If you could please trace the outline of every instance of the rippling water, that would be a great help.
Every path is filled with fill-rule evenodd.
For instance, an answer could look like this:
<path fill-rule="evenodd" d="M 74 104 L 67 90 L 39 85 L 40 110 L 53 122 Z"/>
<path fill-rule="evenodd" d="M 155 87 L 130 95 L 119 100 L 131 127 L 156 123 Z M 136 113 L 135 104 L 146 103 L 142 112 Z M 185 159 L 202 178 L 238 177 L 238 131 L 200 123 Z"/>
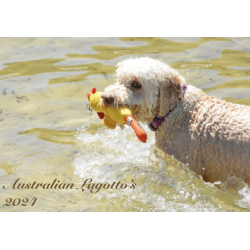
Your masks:
<path fill-rule="evenodd" d="M 163 61 L 179 71 L 186 79 L 187 84 L 192 84 L 202 89 L 208 94 L 235 103 L 250 105 L 250 38 L 245 38 L 0 38 L 0 143 L 1 147 L 0 162 L 0 202 L 0 211 L 250 211 L 250 190 L 248 185 L 241 180 L 233 177 L 226 182 L 206 183 L 197 175 L 171 156 L 166 156 L 154 148 L 154 134 L 143 124 L 149 138 L 146 144 L 140 143 L 130 128 L 110 130 L 103 127 L 97 115 L 86 109 L 87 99 L 86 93 L 94 87 L 101 91 L 115 80 L 116 64 L 125 58 L 146 56 Z M 84 189 L 20 189 L 7 188 L 18 179 L 22 183 L 52 183 L 55 179 L 61 183 L 72 183 L 79 188 L 86 181 Z M 32 207 L 30 202 L 27 206 L 17 205 L 18 201 L 9 206 L 3 206 L 8 198 L 14 199 L 34 198 L 38 199 Z"/>

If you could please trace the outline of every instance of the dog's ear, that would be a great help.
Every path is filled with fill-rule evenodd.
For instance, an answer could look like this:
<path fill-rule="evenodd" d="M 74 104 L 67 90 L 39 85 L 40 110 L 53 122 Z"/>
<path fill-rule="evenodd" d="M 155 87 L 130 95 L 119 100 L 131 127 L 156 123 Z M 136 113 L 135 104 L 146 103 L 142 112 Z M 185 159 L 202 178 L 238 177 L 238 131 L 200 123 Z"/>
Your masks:
<path fill-rule="evenodd" d="M 160 83 L 160 92 L 159 101 L 160 107 L 159 116 L 164 116 L 175 106 L 175 102 L 178 102 L 181 97 L 182 92 L 181 87 L 181 79 L 179 75 L 170 75 L 165 82 Z"/>

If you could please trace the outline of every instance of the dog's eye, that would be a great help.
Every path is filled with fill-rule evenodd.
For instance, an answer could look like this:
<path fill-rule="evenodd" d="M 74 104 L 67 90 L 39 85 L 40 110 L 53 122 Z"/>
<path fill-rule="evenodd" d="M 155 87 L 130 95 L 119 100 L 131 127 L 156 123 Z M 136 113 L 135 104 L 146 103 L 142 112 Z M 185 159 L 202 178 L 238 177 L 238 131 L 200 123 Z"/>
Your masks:
<path fill-rule="evenodd" d="M 113 98 L 105 98 L 105 101 L 110 104 L 111 103 L 113 102 Z"/>
<path fill-rule="evenodd" d="M 138 89 L 142 87 L 141 86 L 138 82 L 135 82 L 131 85 L 134 87 Z"/>

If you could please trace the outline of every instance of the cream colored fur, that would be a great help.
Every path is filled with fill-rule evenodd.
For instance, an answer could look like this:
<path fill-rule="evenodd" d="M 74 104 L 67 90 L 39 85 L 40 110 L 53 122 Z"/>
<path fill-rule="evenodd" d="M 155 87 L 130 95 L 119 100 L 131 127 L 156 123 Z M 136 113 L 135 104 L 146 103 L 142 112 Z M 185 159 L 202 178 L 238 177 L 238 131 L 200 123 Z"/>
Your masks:
<path fill-rule="evenodd" d="M 216 98 L 207 96 L 199 89 L 191 85 L 187 85 L 186 93 L 182 99 L 168 116 L 155 134 L 156 142 L 156 146 L 164 152 L 170 155 L 174 155 L 177 159 L 185 164 L 196 173 L 202 175 L 204 180 L 212 182 L 220 180 L 224 181 L 230 176 L 240 177 L 249 183 L 250 171 L 250 107 L 242 105 L 232 104 Z M 139 111 L 133 115 L 137 121 L 149 123 L 156 115 L 164 116 L 167 112 L 175 106 L 175 102 L 182 96 L 182 87 L 185 83 L 185 80 L 178 72 L 162 62 L 148 58 L 140 58 L 126 60 L 118 64 L 117 75 L 117 82 L 105 89 L 103 97 L 104 103 L 106 98 L 113 98 L 114 102 L 106 105 L 118 106 L 127 104 L 132 108 L 137 104 Z M 141 88 L 137 88 L 133 87 L 134 83 L 140 84 Z"/>

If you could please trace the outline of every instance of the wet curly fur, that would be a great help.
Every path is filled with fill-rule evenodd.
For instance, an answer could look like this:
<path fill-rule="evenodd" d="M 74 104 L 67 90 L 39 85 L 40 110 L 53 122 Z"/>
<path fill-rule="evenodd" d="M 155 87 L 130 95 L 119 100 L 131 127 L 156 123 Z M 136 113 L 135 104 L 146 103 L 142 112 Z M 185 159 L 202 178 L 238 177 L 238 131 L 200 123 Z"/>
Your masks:
<path fill-rule="evenodd" d="M 199 89 L 191 85 L 187 85 L 186 93 L 180 102 L 178 102 L 179 98 L 182 97 L 182 87 L 185 83 L 185 79 L 175 70 L 163 63 L 146 57 L 126 60 L 122 62 L 118 63 L 117 76 L 117 80 L 114 84 L 107 87 L 102 95 L 104 104 L 115 106 L 128 104 L 132 109 L 136 104 L 139 110 L 134 115 L 135 119 L 140 122 L 150 122 L 156 115 L 163 116 L 176 105 L 155 134 L 156 146 L 164 152 L 170 155 L 174 155 L 177 159 L 187 165 L 192 170 L 198 174 L 202 175 L 205 181 L 225 181 L 228 177 L 233 176 L 239 177 L 248 182 L 250 178 L 250 107 L 242 105 L 234 104 L 212 97 L 206 95 Z M 175 104 L 176 100 L 179 104 Z"/>

